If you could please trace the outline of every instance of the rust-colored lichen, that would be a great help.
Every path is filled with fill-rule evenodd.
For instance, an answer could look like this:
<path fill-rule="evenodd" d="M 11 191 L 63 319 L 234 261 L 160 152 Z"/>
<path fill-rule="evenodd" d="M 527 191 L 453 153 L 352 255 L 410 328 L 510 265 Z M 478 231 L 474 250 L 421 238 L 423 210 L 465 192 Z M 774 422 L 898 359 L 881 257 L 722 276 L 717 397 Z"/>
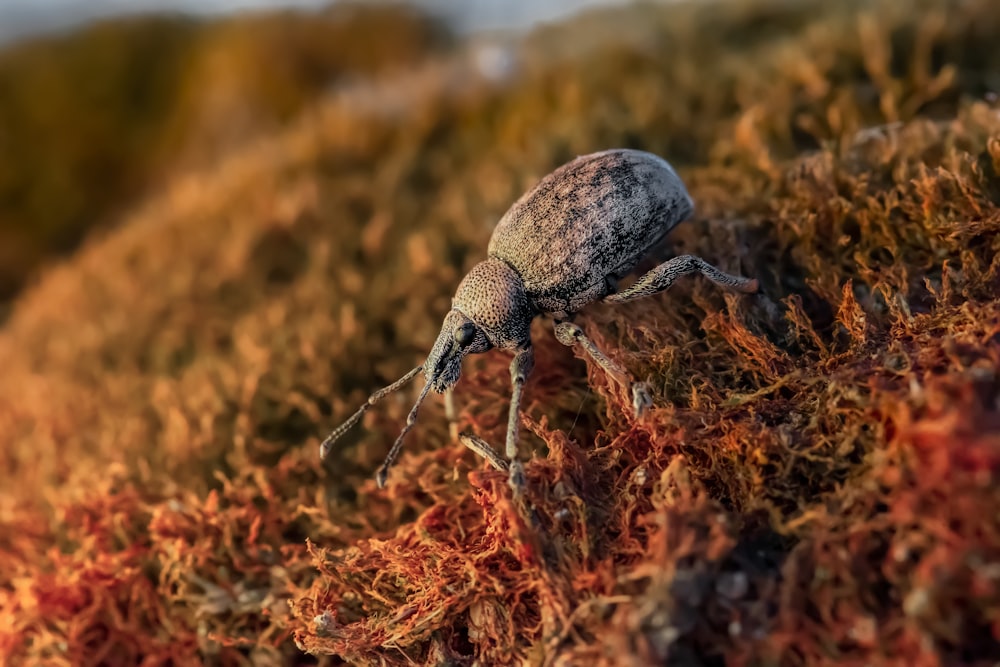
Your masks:
<path fill-rule="evenodd" d="M 202 174 L 178 181 L 108 237 L 92 242 L 22 295 L 0 338 L 0 483 L 0 659 L 12 664 L 367 664 L 988 665 L 1000 660 L 1000 110 L 984 93 L 998 84 L 1000 17 L 988 2 L 927 1 L 905 11 L 890 3 L 740 4 L 731 10 L 642 6 L 544 31 L 522 45 L 520 77 L 506 84 L 470 80 L 460 87 L 440 70 L 426 70 L 405 110 L 383 118 L 347 97 L 325 103 L 293 129 Z M 619 385 L 555 341 L 546 322 L 535 322 L 536 367 L 526 387 L 521 447 L 528 483 L 523 497 L 514 497 L 506 479 L 449 438 L 442 408 L 428 403 L 383 491 L 370 479 L 411 405 L 413 387 L 372 410 L 322 465 L 318 439 L 356 407 L 373 387 L 397 377 L 424 358 L 460 276 L 484 256 L 492 223 L 527 186 L 571 155 L 623 143 L 662 153 L 677 162 L 699 209 L 670 236 L 670 253 L 689 252 L 761 281 L 761 295 L 734 298 L 697 279 L 679 282 L 669 293 L 622 307 L 595 306 L 578 320 L 589 336 L 653 389 L 655 407 L 638 421 Z M 462 428 L 500 444 L 506 428 L 509 356 L 493 352 L 468 362 L 457 394 Z"/>

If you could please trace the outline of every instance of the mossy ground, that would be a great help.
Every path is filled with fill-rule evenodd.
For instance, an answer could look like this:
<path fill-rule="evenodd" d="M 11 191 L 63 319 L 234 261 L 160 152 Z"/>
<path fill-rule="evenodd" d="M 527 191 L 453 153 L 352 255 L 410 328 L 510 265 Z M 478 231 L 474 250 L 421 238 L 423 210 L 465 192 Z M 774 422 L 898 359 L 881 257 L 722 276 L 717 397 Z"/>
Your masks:
<path fill-rule="evenodd" d="M 149 15 L 105 21 L 70 32 L 3 46 L 0 50 L 0 322 L 4 319 L 10 300 L 53 255 L 69 254 L 90 231 L 110 227 L 143 196 L 157 191 L 169 174 L 182 167 L 209 164 L 239 144 L 284 126 L 329 89 L 369 75 L 401 69 L 447 50 L 452 38 L 442 23 L 404 4 L 340 1 L 314 13 L 279 11 L 207 20 L 167 15 Z"/>
<path fill-rule="evenodd" d="M 1000 87 L 1000 16 L 989 3 L 928 0 L 915 7 L 881 3 L 743 4 L 619 9 L 535 34 L 519 47 L 520 75 L 507 84 L 462 78 L 446 67 L 425 67 L 390 114 L 377 115 L 351 95 L 322 104 L 289 130 L 165 189 L 111 234 L 92 241 L 21 296 L 0 337 L 0 484 L 0 657 L 13 664 L 528 664 L 988 665 L 1000 660 L 1000 111 L 988 93 Z M 440 406 L 427 407 L 384 491 L 370 477 L 404 421 L 412 390 L 385 402 L 321 466 L 316 445 L 368 395 L 423 360 L 461 274 L 482 257 L 494 220 L 535 180 L 571 156 L 611 146 L 645 147 L 676 162 L 699 208 L 694 219 L 671 234 L 669 252 L 688 252 L 762 281 L 759 296 L 728 296 L 704 280 L 688 279 L 666 294 L 618 309 L 597 305 L 579 319 L 590 336 L 654 389 L 655 408 L 635 422 L 618 387 L 554 340 L 545 321 L 536 323 L 536 369 L 527 386 L 522 449 L 529 484 L 523 504 L 513 501 L 505 479 L 450 439 Z M 492 352 L 467 364 L 458 395 L 462 428 L 501 443 L 509 390 L 508 356 Z"/>

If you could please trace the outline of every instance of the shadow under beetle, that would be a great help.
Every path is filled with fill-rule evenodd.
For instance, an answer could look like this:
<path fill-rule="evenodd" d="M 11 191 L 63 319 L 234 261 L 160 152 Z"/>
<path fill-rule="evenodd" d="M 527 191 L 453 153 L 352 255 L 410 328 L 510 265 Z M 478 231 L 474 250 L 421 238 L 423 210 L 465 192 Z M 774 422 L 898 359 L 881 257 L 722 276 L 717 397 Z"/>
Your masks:
<path fill-rule="evenodd" d="M 649 271 L 620 293 L 616 286 L 672 228 L 692 215 L 693 203 L 684 185 L 669 163 L 654 154 L 630 149 L 614 149 L 579 157 L 554 171 L 521 197 L 500 220 L 488 245 L 488 258 L 473 267 L 460 283 L 440 333 L 425 362 L 390 385 L 373 393 L 363 406 L 321 443 L 321 458 L 325 458 L 335 442 L 381 399 L 402 387 L 423 370 L 426 382 L 400 433 L 375 477 L 381 488 L 430 388 L 445 394 L 449 418 L 454 424 L 451 389 L 459 380 L 463 358 L 498 347 L 515 353 L 510 366 L 512 388 L 504 459 L 478 436 L 462 435 L 461 441 L 500 469 L 510 469 L 513 487 L 522 484 L 523 471 L 516 459 L 520 404 L 524 385 L 534 363 L 529 328 L 534 316 L 548 314 L 554 318 L 556 338 L 567 347 L 579 344 L 596 363 L 631 393 L 637 418 L 652 403 L 648 388 L 601 352 L 569 317 L 593 301 L 622 303 L 664 291 L 679 277 L 698 272 L 722 287 L 746 293 L 757 292 L 758 280 L 729 275 L 696 256 L 676 256 Z"/>

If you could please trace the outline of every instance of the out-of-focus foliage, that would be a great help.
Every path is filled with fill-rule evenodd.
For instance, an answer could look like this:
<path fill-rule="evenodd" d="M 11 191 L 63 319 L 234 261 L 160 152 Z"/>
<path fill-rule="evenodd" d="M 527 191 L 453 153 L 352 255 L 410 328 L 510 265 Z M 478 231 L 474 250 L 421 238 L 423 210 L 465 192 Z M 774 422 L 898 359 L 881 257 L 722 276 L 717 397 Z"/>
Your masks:
<path fill-rule="evenodd" d="M 108 24 L 62 38 L 27 43 L 0 54 L 0 298 L 9 297 L 31 268 L 51 250 L 66 250 L 77 242 L 85 231 L 117 208 L 143 185 L 162 146 L 157 135 L 169 118 L 178 86 L 199 33 L 190 22 L 163 19 Z"/>
<path fill-rule="evenodd" d="M 499 83 L 441 63 L 325 101 L 282 132 L 150 197 L 116 232 L 87 245 L 22 295 L 0 338 L 0 658 L 14 664 L 302 664 L 306 648 L 323 664 L 993 665 L 1000 659 L 1000 108 L 987 93 L 1000 88 L 1000 16 L 991 0 L 750 2 L 688 6 L 639 6 L 544 29 L 518 47 L 514 77 Z M 462 273 L 482 258 L 494 222 L 524 189 L 572 155 L 618 145 L 646 148 L 676 160 L 697 204 L 696 216 L 671 234 L 672 251 L 696 253 L 726 269 L 761 279 L 760 296 L 730 296 L 694 277 L 659 296 L 619 308 L 594 306 L 578 320 L 608 353 L 653 386 L 656 404 L 645 421 L 632 421 L 627 396 L 608 378 L 555 342 L 547 322 L 536 323 L 536 368 L 525 390 L 525 504 L 514 500 L 504 478 L 450 439 L 440 406 L 428 402 L 384 491 L 370 477 L 403 423 L 417 386 L 374 408 L 323 466 L 318 441 L 367 397 L 424 359 Z M 509 355 L 495 351 L 467 362 L 458 393 L 461 427 L 499 443 L 506 424 Z"/>
<path fill-rule="evenodd" d="M 63 36 L 28 41 L 0 52 L 0 303 L 10 297 L 45 256 L 73 248 L 87 231 L 120 215 L 144 191 L 154 188 L 179 168 L 205 164 L 238 145 L 283 125 L 326 91 L 353 79 L 409 66 L 444 48 L 451 41 L 443 24 L 402 5 L 340 3 L 320 13 L 289 12 L 242 16 L 205 23 L 179 18 L 157 17 L 111 21 Z"/>

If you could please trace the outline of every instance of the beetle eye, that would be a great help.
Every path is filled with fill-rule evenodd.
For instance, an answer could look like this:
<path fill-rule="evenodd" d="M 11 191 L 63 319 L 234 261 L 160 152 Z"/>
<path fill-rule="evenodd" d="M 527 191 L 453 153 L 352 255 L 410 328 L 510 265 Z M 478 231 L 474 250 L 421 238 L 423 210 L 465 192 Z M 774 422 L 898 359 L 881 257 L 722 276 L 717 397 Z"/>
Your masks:
<path fill-rule="evenodd" d="M 466 322 L 454 330 L 454 338 L 459 345 L 464 347 L 470 344 L 475 337 L 475 327 L 472 323 Z"/>

